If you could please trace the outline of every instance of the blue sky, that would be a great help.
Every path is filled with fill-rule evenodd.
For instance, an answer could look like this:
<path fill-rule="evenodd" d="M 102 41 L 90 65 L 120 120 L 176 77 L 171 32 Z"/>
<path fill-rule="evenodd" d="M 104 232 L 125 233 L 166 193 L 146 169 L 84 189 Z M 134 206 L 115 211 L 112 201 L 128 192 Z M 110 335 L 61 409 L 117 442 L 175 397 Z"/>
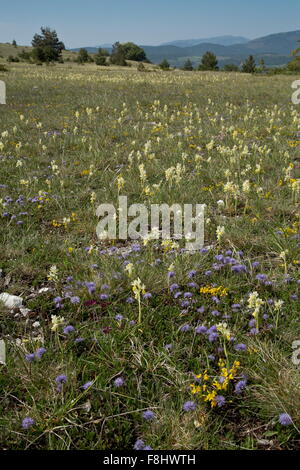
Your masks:
<path fill-rule="evenodd" d="M 300 0 L 134 0 L 35 0 L 0 0 L 0 42 L 10 42 L 15 38 L 19 44 L 29 45 L 33 35 L 43 25 L 56 29 L 60 38 L 65 42 L 66 47 L 93 46 L 104 43 L 132 41 L 142 45 L 159 44 L 163 42 L 180 39 L 200 38 L 227 34 L 244 36 L 253 38 L 273 33 L 300 29 Z"/>

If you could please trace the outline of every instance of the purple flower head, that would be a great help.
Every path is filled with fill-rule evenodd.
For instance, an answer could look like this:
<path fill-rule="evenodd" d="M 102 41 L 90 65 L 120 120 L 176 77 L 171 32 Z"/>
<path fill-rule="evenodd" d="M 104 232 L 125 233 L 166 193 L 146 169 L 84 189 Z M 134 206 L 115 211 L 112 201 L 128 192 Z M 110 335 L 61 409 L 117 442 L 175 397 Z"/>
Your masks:
<path fill-rule="evenodd" d="M 245 389 L 247 384 L 246 380 L 240 380 L 240 381 L 236 383 L 235 388 L 235 390 L 234 390 L 236 394 L 241 394 L 244 390 Z"/>
<path fill-rule="evenodd" d="M 55 382 L 60 385 L 65 384 L 66 384 L 67 380 L 67 376 L 62 374 L 63 375 L 60 375 L 55 378 Z"/>
<path fill-rule="evenodd" d="M 69 326 L 64 327 L 63 331 L 65 335 L 66 334 L 69 334 L 75 331 L 75 328 L 71 325 L 67 325 Z"/>
<path fill-rule="evenodd" d="M 188 401 L 186 402 L 185 402 L 183 406 L 183 410 L 186 412 L 194 411 L 197 407 L 196 403 L 192 401 Z"/>
<path fill-rule="evenodd" d="M 145 444 L 143 440 L 141 439 L 137 439 L 134 445 L 133 449 L 136 450 L 144 450 L 145 446 Z"/>
<path fill-rule="evenodd" d="M 152 294 L 150 292 L 146 292 L 143 296 L 144 299 L 148 299 L 152 298 Z"/>
<path fill-rule="evenodd" d="M 100 296 L 100 300 L 108 300 L 109 296 L 106 294 L 100 294 L 99 298 Z"/>
<path fill-rule="evenodd" d="M 240 352 L 241 351 L 245 351 L 247 350 L 247 346 L 245 344 L 241 343 L 238 344 L 234 346 L 236 347 L 234 347 L 236 351 Z"/>
<path fill-rule="evenodd" d="M 190 279 L 194 277 L 196 275 L 197 271 L 195 270 L 191 270 L 188 274 L 188 276 Z"/>
<path fill-rule="evenodd" d="M 171 284 L 169 288 L 171 292 L 172 292 L 180 287 L 179 286 L 179 285 L 175 283 L 174 283 L 172 284 Z"/>
<path fill-rule="evenodd" d="M 70 300 L 72 304 L 76 304 L 80 303 L 80 298 L 77 296 L 72 296 L 71 295 Z"/>
<path fill-rule="evenodd" d="M 25 357 L 26 361 L 31 362 L 33 362 L 35 359 L 35 354 L 31 353 L 30 354 L 26 354 Z"/>
<path fill-rule="evenodd" d="M 182 326 L 181 325 L 180 330 L 182 332 L 188 332 L 191 328 L 192 327 L 188 324 L 186 324 Z"/>
<path fill-rule="evenodd" d="M 123 378 L 121 377 L 119 377 L 114 380 L 114 384 L 116 387 L 120 387 L 124 385 L 125 382 Z"/>
<path fill-rule="evenodd" d="M 44 354 L 45 354 L 46 350 L 46 349 L 42 347 L 37 349 L 35 354 L 36 356 L 37 357 L 41 359 Z"/>
<path fill-rule="evenodd" d="M 73 341 L 77 344 L 78 343 L 80 343 L 84 341 L 84 338 L 80 337 L 77 338 Z"/>
<path fill-rule="evenodd" d="M 147 421 L 151 421 L 155 419 L 155 413 L 153 411 L 149 410 L 148 410 L 143 413 L 143 418 Z"/>
<path fill-rule="evenodd" d="M 195 330 L 196 334 L 205 334 L 207 332 L 207 328 L 205 326 L 201 325 L 202 326 L 198 326 Z"/>
<path fill-rule="evenodd" d="M 189 298 L 193 297 L 193 294 L 190 292 L 185 292 L 184 294 L 184 298 L 188 299 Z"/>
<path fill-rule="evenodd" d="M 231 271 L 235 272 L 236 273 L 248 272 L 247 271 L 247 270 L 246 266 L 241 264 L 236 264 L 238 265 L 235 265 L 231 267 Z"/>
<path fill-rule="evenodd" d="M 288 426 L 292 424 L 293 422 L 291 416 L 287 413 L 282 413 L 281 415 L 280 413 L 278 420 L 279 418 L 279 423 L 284 426 Z"/>
<path fill-rule="evenodd" d="M 126 300 L 127 303 L 133 303 L 134 301 L 135 300 L 131 297 L 128 297 Z"/>
<path fill-rule="evenodd" d="M 85 391 L 86 390 L 92 386 L 93 384 L 93 382 L 91 381 L 86 382 L 83 386 L 82 384 L 82 387 Z"/>
<path fill-rule="evenodd" d="M 182 295 L 182 292 L 176 292 L 174 295 L 174 299 L 176 299 Z"/>
<path fill-rule="evenodd" d="M 218 408 L 219 407 L 225 406 L 224 405 L 226 401 L 224 397 L 225 396 L 219 395 L 217 395 L 214 399 L 216 404 L 217 404 Z"/>
<path fill-rule="evenodd" d="M 88 291 L 90 294 L 94 292 L 95 292 L 95 283 L 93 282 L 85 282 L 85 285 L 88 290 Z"/>
<path fill-rule="evenodd" d="M 122 321 L 124 317 L 122 316 L 124 315 L 118 314 L 115 316 L 115 320 L 118 321 Z"/>
<path fill-rule="evenodd" d="M 34 418 L 33 420 L 31 417 L 25 417 L 22 422 L 22 428 L 27 430 L 28 429 L 35 424 Z"/>
<path fill-rule="evenodd" d="M 211 333 L 208 338 L 209 342 L 213 342 L 217 340 L 218 336 L 218 333 Z"/>
<path fill-rule="evenodd" d="M 169 279 L 175 277 L 176 273 L 173 271 L 169 271 L 168 273 L 168 277 Z"/>

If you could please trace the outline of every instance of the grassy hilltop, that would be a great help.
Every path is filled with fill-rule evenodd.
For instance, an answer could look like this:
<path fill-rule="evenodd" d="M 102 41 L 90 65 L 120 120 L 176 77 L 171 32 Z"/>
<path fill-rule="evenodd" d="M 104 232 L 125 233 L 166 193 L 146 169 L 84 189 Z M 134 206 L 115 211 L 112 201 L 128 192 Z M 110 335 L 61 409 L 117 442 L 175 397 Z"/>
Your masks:
<path fill-rule="evenodd" d="M 138 72 L 135 67 L 119 69 L 67 64 L 40 67 L 22 64 L 7 64 L 8 72 L 0 74 L 7 86 L 7 105 L 0 107 L 0 245 L 0 291 L 23 297 L 23 308 L 9 309 L 2 304 L 0 310 L 1 336 L 7 347 L 6 365 L 0 365 L 0 441 L 2 449 L 126 449 L 150 447 L 154 449 L 299 449 L 300 407 L 300 368 L 292 358 L 294 341 L 300 340 L 299 307 L 299 180 L 300 108 L 291 103 L 293 76 L 256 76 L 238 73 Z M 128 195 L 128 203 L 206 204 L 204 249 L 192 254 L 185 253 L 183 241 L 170 240 L 100 241 L 96 234 L 96 206 L 105 202 L 118 206 L 118 195 Z M 0 46 L 0 55 L 11 55 L 10 46 Z"/>

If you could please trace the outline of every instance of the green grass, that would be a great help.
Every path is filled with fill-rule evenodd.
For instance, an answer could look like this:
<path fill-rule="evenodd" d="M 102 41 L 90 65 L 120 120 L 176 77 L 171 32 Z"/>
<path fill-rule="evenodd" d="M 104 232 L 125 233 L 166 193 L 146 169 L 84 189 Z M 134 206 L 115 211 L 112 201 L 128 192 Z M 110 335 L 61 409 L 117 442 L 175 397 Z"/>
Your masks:
<path fill-rule="evenodd" d="M 7 345 L 7 366 L 1 366 L 0 439 L 2 449 L 131 449 L 138 438 L 154 449 L 256 449 L 294 449 L 299 447 L 299 367 L 292 363 L 292 342 L 300 339 L 298 290 L 299 286 L 299 193 L 297 189 L 299 148 L 295 134 L 300 131 L 299 109 L 290 102 L 293 76 L 263 77 L 231 73 L 137 72 L 135 67 L 102 69 L 94 65 L 78 66 L 73 64 L 44 67 L 21 64 L 8 64 L 9 73 L 0 73 L 7 86 L 7 106 L 0 106 L 0 200 L 1 212 L 0 291 L 22 296 L 29 314 L 8 310 L 3 306 L 0 313 L 1 336 Z M 181 252 L 182 243 L 170 250 L 159 241 L 141 242 L 139 251 L 130 250 L 133 242 L 100 242 L 96 235 L 96 207 L 103 202 L 118 204 L 118 194 L 128 195 L 129 203 L 193 203 L 206 204 L 205 245 L 209 250 L 191 255 Z M 240 364 L 226 390 L 218 391 L 227 401 L 219 408 L 190 391 L 195 375 L 207 371 L 208 389 L 219 375 L 219 359 L 228 370 L 237 360 Z M 212 343 L 205 334 L 195 334 L 195 327 L 203 325 L 209 328 L 225 321 L 234 340 L 229 341 L 221 335 Z M 142 300 L 142 322 L 138 323 L 138 303 L 125 300 L 133 296 L 131 284 L 139 277 L 153 298 Z M 263 302 L 258 314 L 259 334 L 250 335 L 249 321 L 253 320 L 253 311 L 248 304 L 249 294 L 256 291 Z M 213 285 L 225 287 L 228 293 L 216 303 L 211 294 L 200 293 L 200 288 Z M 169 287 L 176 282 L 181 292 L 192 292 L 193 296 L 186 307 L 181 306 L 182 296 L 176 299 Z M 177 181 L 167 181 L 165 171 L 181 163 L 182 175 Z M 43 346 L 47 350 L 42 358 L 29 363 L 24 356 Z M 236 260 L 218 269 L 215 256 L 222 254 Z M 278 421 L 280 413 L 289 413 L 294 423 L 284 428 Z M 246 377 L 247 386 L 241 395 L 234 392 L 236 383 Z M 53 332 L 51 315 L 64 317 L 63 323 Z M 58 392 L 55 378 L 63 373 L 68 382 Z M 152 410 L 157 418 L 149 423 L 141 415 L 146 410 Z M 21 427 L 24 417 L 34 418 L 35 424 L 26 430 Z M 183 412 L 184 402 L 197 402 L 196 411 Z M 247 272 L 237 273 L 231 270 L 232 263 L 246 266 Z M 48 280 L 51 266 L 57 266 L 57 279 Z M 89 293 L 84 282 L 95 282 L 96 292 Z M 270 284 L 255 279 L 261 273 L 266 274 Z M 62 329 L 71 324 L 76 331 L 66 335 Z M 217 241 L 217 227 L 225 227 L 224 235 Z M 245 344 L 248 350 L 238 352 L 234 347 L 239 343 Z M 139 177 L 142 163 L 146 172 L 146 182 Z M 127 260 L 133 265 L 132 277 L 125 268 Z M 63 297 L 62 308 L 56 308 L 54 299 Z M 113 382 L 119 376 L 125 380 L 119 388 Z M 124 177 L 124 186 L 118 191 L 117 179 Z M 93 381 L 91 388 L 83 390 L 81 385 Z M 79 297 L 79 303 L 72 303 L 68 296 Z M 273 303 L 279 300 L 284 302 L 279 310 Z M 239 303 L 240 309 L 232 310 L 232 304 Z M 177 274 L 169 280 L 169 270 Z M 189 331 L 180 331 L 188 323 Z"/>

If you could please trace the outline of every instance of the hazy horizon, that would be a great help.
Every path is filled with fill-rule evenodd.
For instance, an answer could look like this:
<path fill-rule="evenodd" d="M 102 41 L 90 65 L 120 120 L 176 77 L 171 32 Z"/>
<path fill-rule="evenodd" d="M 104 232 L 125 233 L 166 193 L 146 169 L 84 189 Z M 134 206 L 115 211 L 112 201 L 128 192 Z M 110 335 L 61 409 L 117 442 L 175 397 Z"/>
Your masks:
<path fill-rule="evenodd" d="M 5 4 L 5 9 L 1 10 L 0 33 L 0 42 L 11 42 L 14 38 L 20 45 L 30 45 L 33 35 L 44 25 L 56 30 L 60 39 L 64 41 L 66 48 L 89 47 L 116 42 L 132 41 L 141 45 L 157 45 L 171 41 L 214 37 L 228 35 L 245 37 L 251 39 L 275 33 L 293 31 L 299 29 L 300 3 L 296 0 L 287 0 L 284 4 L 279 0 L 252 1 L 250 5 L 241 4 L 239 0 L 188 0 L 184 2 L 180 0 L 154 0 L 150 3 L 141 5 L 139 0 L 117 0 L 112 4 L 95 0 L 87 0 L 84 4 L 78 0 L 66 0 L 62 3 L 57 0 L 42 6 L 38 0 L 21 1 L 17 0 L 13 4 Z"/>

